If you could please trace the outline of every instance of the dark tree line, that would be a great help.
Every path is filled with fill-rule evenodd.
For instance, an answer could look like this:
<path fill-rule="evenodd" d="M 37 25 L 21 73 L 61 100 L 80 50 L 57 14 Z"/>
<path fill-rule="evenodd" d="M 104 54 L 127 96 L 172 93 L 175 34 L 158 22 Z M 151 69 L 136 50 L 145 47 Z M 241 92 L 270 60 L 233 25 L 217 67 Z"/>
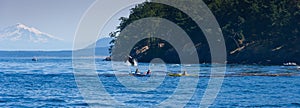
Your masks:
<path fill-rule="evenodd" d="M 280 64 L 284 62 L 300 62 L 300 48 L 300 0 L 274 0 L 270 1 L 266 0 L 203 0 L 207 5 L 215 16 L 222 30 L 226 43 L 229 63 L 241 63 L 276 64 Z M 199 56 L 200 62 L 210 62 L 210 54 L 209 47 L 201 30 L 193 20 L 185 13 L 173 7 L 162 4 L 149 2 L 145 2 L 138 5 L 131 9 L 131 13 L 129 17 L 124 17 L 120 18 L 121 22 L 116 31 L 111 33 L 111 37 L 120 38 L 117 34 L 130 24 L 143 18 L 156 17 L 167 19 L 173 22 L 183 29 L 190 37 L 193 41 L 194 46 L 196 46 Z M 180 62 L 173 48 L 169 43 L 157 38 L 153 38 L 149 34 L 149 38 L 145 39 L 138 43 L 132 48 L 131 55 L 139 59 L 139 61 L 148 62 L 154 58 L 161 58 L 170 63 L 178 63 Z M 150 47 L 145 51 L 137 54 L 136 51 L 141 49 L 146 46 Z M 123 40 L 135 38 L 135 36 L 127 36 L 120 37 L 124 39 Z M 156 46 L 161 43 L 165 43 L 165 47 L 158 47 Z M 117 48 L 118 44 L 114 39 L 112 42 Z M 110 50 L 112 52 L 113 45 Z"/>

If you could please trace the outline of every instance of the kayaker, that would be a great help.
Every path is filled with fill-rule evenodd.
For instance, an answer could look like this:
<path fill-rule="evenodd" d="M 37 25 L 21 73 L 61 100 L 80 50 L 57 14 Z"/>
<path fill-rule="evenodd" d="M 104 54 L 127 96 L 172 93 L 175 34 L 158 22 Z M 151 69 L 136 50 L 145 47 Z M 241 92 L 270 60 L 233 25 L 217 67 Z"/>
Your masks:
<path fill-rule="evenodd" d="M 185 71 L 184 70 L 182 74 L 183 76 L 187 75 L 187 72 Z"/>
<path fill-rule="evenodd" d="M 140 74 L 138 67 L 135 72 L 135 74 Z"/>
<path fill-rule="evenodd" d="M 150 75 L 151 73 L 151 71 L 149 69 L 146 73 L 146 75 Z"/>

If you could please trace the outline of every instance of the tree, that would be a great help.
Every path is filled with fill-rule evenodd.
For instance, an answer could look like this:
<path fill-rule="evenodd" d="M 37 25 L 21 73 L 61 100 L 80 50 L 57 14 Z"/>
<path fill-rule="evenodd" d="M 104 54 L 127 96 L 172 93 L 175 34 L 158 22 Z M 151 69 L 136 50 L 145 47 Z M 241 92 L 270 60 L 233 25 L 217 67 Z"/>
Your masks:
<path fill-rule="evenodd" d="M 227 51 L 229 56 L 229 60 L 237 61 L 247 57 L 252 54 L 257 54 L 258 58 L 273 52 L 269 52 L 279 46 L 285 46 L 282 51 L 293 48 L 295 45 L 299 47 L 299 42 L 295 41 L 300 39 L 300 0 L 275 0 L 271 1 L 251 0 L 204 0 L 217 19 L 222 30 L 226 43 Z M 147 1 L 138 5 L 131 9 L 131 13 L 128 18 L 124 17 L 120 18 L 121 22 L 116 31 L 111 33 L 111 37 L 118 38 L 118 34 L 131 23 L 144 18 L 153 17 L 157 17 L 167 19 L 173 22 L 183 29 L 190 37 L 193 41 L 193 43 L 196 47 L 199 54 L 200 62 L 206 62 L 210 60 L 209 47 L 201 30 L 193 20 L 185 13 L 173 7 L 162 4 L 149 2 Z M 148 53 L 154 51 L 170 56 L 171 55 L 177 55 L 173 48 L 163 40 L 154 38 L 151 37 L 156 33 L 151 34 L 143 34 L 150 37 L 138 43 L 132 50 L 131 55 L 138 57 L 142 60 L 147 57 L 146 63 L 156 53 Z M 139 54 L 134 53 L 145 46 L 149 46 L 150 48 L 147 52 Z M 164 50 L 157 50 L 160 48 L 153 47 L 159 43 L 165 43 L 167 44 Z M 129 39 L 134 38 L 137 36 L 131 35 L 132 36 L 127 35 L 120 38 Z M 258 62 L 260 59 L 251 61 L 252 62 Z M 158 56 L 164 59 L 165 56 Z M 180 61 L 171 61 L 175 63 Z M 114 39 L 111 43 L 115 43 Z M 180 2 L 175 0 L 174 2 Z M 241 57 L 242 54 L 245 57 Z M 276 58 L 282 60 L 280 58 Z"/>

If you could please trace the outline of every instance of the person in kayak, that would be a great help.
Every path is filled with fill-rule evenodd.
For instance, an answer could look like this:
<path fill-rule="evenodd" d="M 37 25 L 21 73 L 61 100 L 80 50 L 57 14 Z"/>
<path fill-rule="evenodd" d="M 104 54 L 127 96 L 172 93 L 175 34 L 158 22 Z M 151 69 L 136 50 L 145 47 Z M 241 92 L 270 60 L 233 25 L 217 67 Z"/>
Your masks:
<path fill-rule="evenodd" d="M 150 75 L 151 73 L 150 68 L 146 73 L 146 75 Z"/>
<path fill-rule="evenodd" d="M 188 75 L 186 71 L 183 71 L 183 73 L 181 75 L 185 76 Z"/>
<path fill-rule="evenodd" d="M 135 74 L 140 74 L 140 72 L 138 68 L 137 68 L 135 72 Z"/>

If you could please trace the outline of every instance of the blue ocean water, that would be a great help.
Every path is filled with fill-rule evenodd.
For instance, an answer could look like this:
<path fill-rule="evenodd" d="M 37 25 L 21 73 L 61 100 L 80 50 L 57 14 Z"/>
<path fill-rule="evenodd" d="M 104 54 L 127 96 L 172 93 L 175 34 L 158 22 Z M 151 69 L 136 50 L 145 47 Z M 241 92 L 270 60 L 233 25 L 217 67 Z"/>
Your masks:
<path fill-rule="evenodd" d="M 7 107 L 87 107 L 95 105 L 106 107 L 113 107 L 117 104 L 109 104 L 107 100 L 88 100 L 89 98 L 84 96 L 84 92 L 78 86 L 80 78 L 76 77 L 73 72 L 72 59 L 68 58 L 41 58 L 36 62 L 31 61 L 31 58 L 1 58 L 0 63 L 0 106 Z M 95 82 L 87 83 L 87 86 L 95 86 L 99 83 L 101 83 L 106 93 L 116 101 L 126 106 L 141 107 L 149 107 L 159 105 L 164 105 L 164 102 L 171 100 L 171 108 L 186 102 L 185 107 L 199 107 L 202 99 L 208 86 L 208 81 L 210 81 L 210 66 L 205 64 L 197 65 L 161 64 L 161 69 L 166 69 L 167 71 L 158 72 L 154 71 L 151 73 L 158 79 L 151 82 L 146 82 L 153 77 L 139 77 L 131 76 L 126 73 L 124 74 L 116 73 L 117 70 L 113 68 L 111 62 L 103 61 L 96 59 L 96 67 L 94 70 L 97 74 L 99 82 Z M 224 79 L 217 96 L 210 107 L 300 107 L 300 71 L 297 67 L 279 66 L 238 65 L 227 65 Z M 200 67 L 201 72 L 189 71 L 188 74 L 198 74 L 198 76 L 185 77 L 173 77 L 167 76 L 168 72 L 177 73 L 181 72 L 181 67 L 187 67 L 192 70 Z M 139 66 L 141 72 L 145 72 L 153 64 L 141 63 Z M 197 81 L 195 86 L 188 82 L 183 82 L 185 88 L 180 88 L 180 82 L 183 78 L 187 81 Z M 132 88 L 124 83 L 122 79 L 128 80 L 137 79 L 139 82 L 132 82 Z M 158 84 L 158 86 L 136 86 L 135 83 L 143 84 L 144 83 Z M 97 92 L 101 89 L 91 89 L 89 93 Z M 82 78 L 91 79 L 90 75 L 82 75 Z M 135 67 L 131 67 L 128 69 L 134 71 Z M 190 98 L 187 92 L 193 93 Z M 173 95 L 177 95 L 179 97 L 172 98 Z M 88 69 L 83 73 L 89 73 Z"/>

